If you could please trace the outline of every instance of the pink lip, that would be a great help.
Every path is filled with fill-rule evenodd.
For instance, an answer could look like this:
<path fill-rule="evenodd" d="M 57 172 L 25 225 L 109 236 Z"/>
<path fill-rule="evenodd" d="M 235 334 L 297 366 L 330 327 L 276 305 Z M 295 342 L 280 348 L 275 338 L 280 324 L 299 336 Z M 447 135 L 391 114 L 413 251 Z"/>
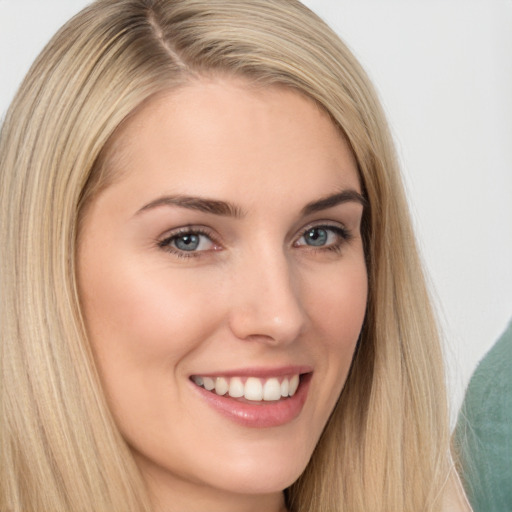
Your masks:
<path fill-rule="evenodd" d="M 210 407 L 231 420 L 245 427 L 260 428 L 276 427 L 290 422 L 300 414 L 306 400 L 312 373 L 301 373 L 299 386 L 295 395 L 275 402 L 258 402 L 252 403 L 242 402 L 228 396 L 221 396 L 191 383 L 194 388 Z M 295 374 L 299 373 L 296 367 L 290 367 L 278 375 L 275 371 L 270 373 L 266 371 L 256 372 L 236 371 L 231 375 L 240 376 L 249 375 L 259 377 L 265 377 Z M 230 372 L 218 375 L 230 376 Z"/>

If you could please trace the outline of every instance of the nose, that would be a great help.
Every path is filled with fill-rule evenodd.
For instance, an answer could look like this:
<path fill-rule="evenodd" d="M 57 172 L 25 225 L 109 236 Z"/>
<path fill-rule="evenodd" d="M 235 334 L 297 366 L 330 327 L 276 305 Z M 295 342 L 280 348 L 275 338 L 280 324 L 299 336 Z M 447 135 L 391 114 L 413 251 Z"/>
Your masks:
<path fill-rule="evenodd" d="M 257 341 L 271 345 L 283 345 L 291 343 L 298 338 L 305 326 L 307 316 L 301 300 L 300 281 L 293 268 L 282 251 L 255 251 L 238 265 L 232 280 L 232 290 L 229 321 L 232 332 L 240 339 Z"/>

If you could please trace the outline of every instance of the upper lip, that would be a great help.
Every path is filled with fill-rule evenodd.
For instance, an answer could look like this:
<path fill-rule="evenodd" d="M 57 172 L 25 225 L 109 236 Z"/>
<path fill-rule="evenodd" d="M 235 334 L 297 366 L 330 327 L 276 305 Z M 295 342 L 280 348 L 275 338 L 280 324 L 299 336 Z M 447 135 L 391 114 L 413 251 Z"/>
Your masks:
<path fill-rule="evenodd" d="M 272 367 L 249 367 L 211 372 L 198 372 L 191 375 L 205 377 L 209 377 L 213 378 L 218 377 L 257 377 L 262 378 L 281 377 L 299 374 L 311 373 L 314 369 L 309 365 L 286 365 L 288 366 Z"/>

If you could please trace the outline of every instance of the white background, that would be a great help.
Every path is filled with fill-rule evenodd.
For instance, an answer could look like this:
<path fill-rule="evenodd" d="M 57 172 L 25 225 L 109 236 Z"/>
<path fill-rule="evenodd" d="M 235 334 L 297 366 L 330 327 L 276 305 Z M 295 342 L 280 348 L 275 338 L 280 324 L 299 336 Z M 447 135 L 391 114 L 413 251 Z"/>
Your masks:
<path fill-rule="evenodd" d="M 468 380 L 477 363 L 505 328 L 512 315 L 512 0 L 305 0 L 307 4 L 336 29 L 365 67 L 375 84 L 384 104 L 398 148 L 423 258 L 431 279 L 431 287 L 444 331 L 454 418 Z M 4 113 L 19 83 L 31 62 L 55 30 L 73 14 L 87 4 L 88 0 L 0 0 L 0 116 Z"/>

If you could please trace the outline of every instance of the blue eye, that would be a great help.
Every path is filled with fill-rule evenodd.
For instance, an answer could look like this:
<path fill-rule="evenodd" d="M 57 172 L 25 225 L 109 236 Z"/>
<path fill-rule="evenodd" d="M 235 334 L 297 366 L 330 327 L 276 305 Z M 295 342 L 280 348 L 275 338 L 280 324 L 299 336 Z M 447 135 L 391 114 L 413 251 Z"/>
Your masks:
<path fill-rule="evenodd" d="M 294 245 L 299 247 L 308 246 L 314 248 L 322 248 L 335 250 L 339 249 L 344 242 L 350 240 L 350 235 L 346 229 L 339 226 L 331 226 L 323 225 L 321 226 L 315 226 L 307 229 L 297 241 Z"/>
<path fill-rule="evenodd" d="M 306 244 L 313 246 L 321 246 L 325 245 L 328 241 L 329 237 L 329 233 L 326 229 L 322 228 L 313 228 L 306 231 L 303 236 Z"/>
<path fill-rule="evenodd" d="M 181 230 L 183 231 L 171 235 L 158 243 L 159 247 L 167 251 L 175 254 L 179 256 L 192 256 L 199 253 L 216 249 L 216 245 L 212 240 L 209 235 L 196 230 Z"/>
<path fill-rule="evenodd" d="M 176 248 L 186 251 L 196 251 L 200 244 L 200 236 L 196 234 L 185 234 L 187 235 L 182 235 L 178 237 L 175 237 L 173 241 Z"/>

